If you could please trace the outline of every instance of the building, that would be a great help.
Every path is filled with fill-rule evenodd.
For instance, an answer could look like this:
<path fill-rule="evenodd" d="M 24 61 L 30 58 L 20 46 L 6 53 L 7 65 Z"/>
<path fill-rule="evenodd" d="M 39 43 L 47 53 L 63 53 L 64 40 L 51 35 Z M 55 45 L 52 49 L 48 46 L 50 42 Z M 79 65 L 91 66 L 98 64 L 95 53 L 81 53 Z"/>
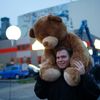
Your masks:
<path fill-rule="evenodd" d="M 85 19 L 88 21 L 89 26 L 91 34 L 97 32 L 98 29 L 94 26 L 93 28 L 94 23 L 99 23 L 98 19 L 96 22 L 95 17 L 96 13 L 98 16 L 98 4 L 96 9 L 96 6 L 97 2 L 91 2 L 91 0 L 88 0 L 88 4 L 87 5 L 87 1 L 85 0 L 81 0 L 77 2 L 67 3 L 69 4 L 64 4 L 53 7 L 48 8 L 33 12 L 29 12 L 29 13 L 18 16 L 18 26 L 20 27 L 21 31 L 21 38 L 17 41 L 15 43 L 14 47 L 10 47 L 12 46 L 10 44 L 9 47 L 5 45 L 4 47 L 2 43 L 2 47 L 0 44 L 0 63 L 3 63 L 3 57 L 5 57 L 5 62 L 4 63 L 8 62 L 8 59 L 6 59 L 8 56 L 12 55 L 12 54 L 14 55 L 15 59 L 16 57 L 21 64 L 25 59 L 28 63 L 32 63 L 36 65 L 37 65 L 41 55 L 41 51 L 33 51 L 32 49 L 32 45 L 30 44 L 34 43 L 35 39 L 31 39 L 28 34 L 30 29 L 34 24 L 36 20 L 38 20 L 39 17 L 46 15 L 51 14 L 59 16 L 63 19 L 63 23 L 64 22 L 66 26 L 67 24 L 68 31 L 71 31 L 76 30 L 80 28 L 81 21 Z M 88 13 L 91 11 L 88 8 L 88 6 L 89 2 L 91 4 L 91 8 L 93 9 L 95 3 L 95 13 L 93 16 L 93 13 Z M 89 41 L 85 33 L 82 38 L 86 41 Z M 7 48 L 13 48 L 13 50 L 8 51 L 10 50 Z M 3 50 L 7 51 L 4 53 L 2 53 L 2 49 Z M 93 38 L 94 36 L 92 35 L 92 39 Z M 7 18 L 5 22 L 8 20 Z M 93 31 L 93 29 L 95 30 L 97 31 Z M 80 6 L 80 10 L 79 8 Z M 92 15 L 92 19 L 91 17 Z M 11 55 L 11 51 L 12 53 Z M 2 32 L 1 33 L 2 35 Z"/>
<path fill-rule="evenodd" d="M 1 23 L 0 36 L 0 40 L 4 40 L 7 39 L 6 34 L 6 30 L 10 25 L 9 18 L 8 17 L 5 17 L 1 18 Z"/>
<path fill-rule="evenodd" d="M 19 48 L 23 48 L 22 50 L 18 50 L 17 54 L 17 58 L 21 59 L 21 60 L 25 59 L 23 58 L 26 57 L 26 59 L 30 59 L 33 64 L 36 64 L 37 60 L 39 63 L 41 61 L 39 60 L 41 55 L 41 50 L 37 51 L 37 52 L 31 49 L 33 48 L 30 47 L 33 42 L 34 44 L 35 39 L 31 39 L 28 34 L 30 29 L 34 24 L 36 20 L 38 20 L 39 17 L 44 16 L 50 14 L 56 15 L 62 17 L 62 18 L 64 22 L 68 27 L 69 31 L 70 29 L 71 31 L 72 25 L 71 19 L 69 15 L 69 11 L 67 9 L 67 4 L 63 4 L 61 5 L 45 9 L 40 10 L 38 11 L 32 12 L 19 16 L 18 17 L 18 25 L 20 28 L 22 33 L 21 37 L 17 42 L 17 44 Z M 37 55 L 37 59 L 36 58 Z M 24 48 L 25 47 L 27 48 Z"/>

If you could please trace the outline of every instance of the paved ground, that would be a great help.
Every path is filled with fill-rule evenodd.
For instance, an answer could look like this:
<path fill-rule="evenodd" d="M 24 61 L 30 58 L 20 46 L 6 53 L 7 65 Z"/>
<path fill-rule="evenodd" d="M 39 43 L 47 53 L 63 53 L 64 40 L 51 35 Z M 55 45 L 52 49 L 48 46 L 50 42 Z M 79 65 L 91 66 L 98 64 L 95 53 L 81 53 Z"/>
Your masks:
<path fill-rule="evenodd" d="M 37 98 L 34 92 L 34 85 L 35 83 L 21 84 L 15 83 L 17 82 L 12 82 L 12 84 L 9 84 L 8 80 L 7 82 L 1 82 L 0 80 L 0 100 L 41 100 Z M 99 100 L 100 100 L 100 98 L 98 99 Z"/>
<path fill-rule="evenodd" d="M 4 87 L 1 88 L 0 86 L 0 100 L 40 100 L 35 96 L 34 89 L 34 83 L 24 84 L 25 85 L 21 84 L 16 84 L 15 86 L 15 83 L 12 83 L 11 86 L 7 85 L 9 86 L 4 85 L 7 87 L 3 88 Z"/>

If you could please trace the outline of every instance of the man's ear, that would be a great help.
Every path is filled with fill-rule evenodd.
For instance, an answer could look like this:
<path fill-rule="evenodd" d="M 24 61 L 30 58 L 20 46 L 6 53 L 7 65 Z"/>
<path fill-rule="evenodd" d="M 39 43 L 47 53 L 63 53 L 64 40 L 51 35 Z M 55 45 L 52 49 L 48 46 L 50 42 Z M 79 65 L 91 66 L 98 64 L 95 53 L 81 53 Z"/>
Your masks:
<path fill-rule="evenodd" d="M 34 32 L 35 31 L 31 28 L 29 32 L 29 35 L 31 38 L 35 38 Z"/>

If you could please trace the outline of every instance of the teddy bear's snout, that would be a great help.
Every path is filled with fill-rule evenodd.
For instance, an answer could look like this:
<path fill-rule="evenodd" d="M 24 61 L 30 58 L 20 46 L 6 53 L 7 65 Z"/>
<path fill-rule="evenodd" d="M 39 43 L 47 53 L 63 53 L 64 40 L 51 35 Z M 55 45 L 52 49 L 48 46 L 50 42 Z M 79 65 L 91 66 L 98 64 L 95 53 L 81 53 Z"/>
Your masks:
<path fill-rule="evenodd" d="M 52 36 L 47 36 L 49 37 L 44 38 L 42 42 L 42 44 L 43 44 L 45 48 L 50 49 L 54 48 L 58 43 L 58 39 L 57 38 Z"/>

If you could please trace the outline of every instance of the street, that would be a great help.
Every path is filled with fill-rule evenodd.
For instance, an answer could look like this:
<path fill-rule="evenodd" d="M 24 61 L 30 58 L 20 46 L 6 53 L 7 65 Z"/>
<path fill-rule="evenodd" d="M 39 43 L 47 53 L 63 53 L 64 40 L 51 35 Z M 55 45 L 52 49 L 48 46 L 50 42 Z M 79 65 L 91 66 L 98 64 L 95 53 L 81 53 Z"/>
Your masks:
<path fill-rule="evenodd" d="M 34 91 L 34 83 L 22 84 L 17 83 L 12 81 L 7 81 L 1 82 L 0 80 L 0 100 L 40 100 L 35 96 Z"/>
<path fill-rule="evenodd" d="M 34 92 L 34 86 L 35 82 L 33 83 L 22 84 L 20 83 L 21 84 L 17 83 L 15 82 L 17 81 L 12 81 L 6 80 L 8 81 L 1 81 L 0 79 L 0 100 L 41 100 L 37 98 Z M 100 98 L 98 99 L 99 100 L 100 100 Z"/>

